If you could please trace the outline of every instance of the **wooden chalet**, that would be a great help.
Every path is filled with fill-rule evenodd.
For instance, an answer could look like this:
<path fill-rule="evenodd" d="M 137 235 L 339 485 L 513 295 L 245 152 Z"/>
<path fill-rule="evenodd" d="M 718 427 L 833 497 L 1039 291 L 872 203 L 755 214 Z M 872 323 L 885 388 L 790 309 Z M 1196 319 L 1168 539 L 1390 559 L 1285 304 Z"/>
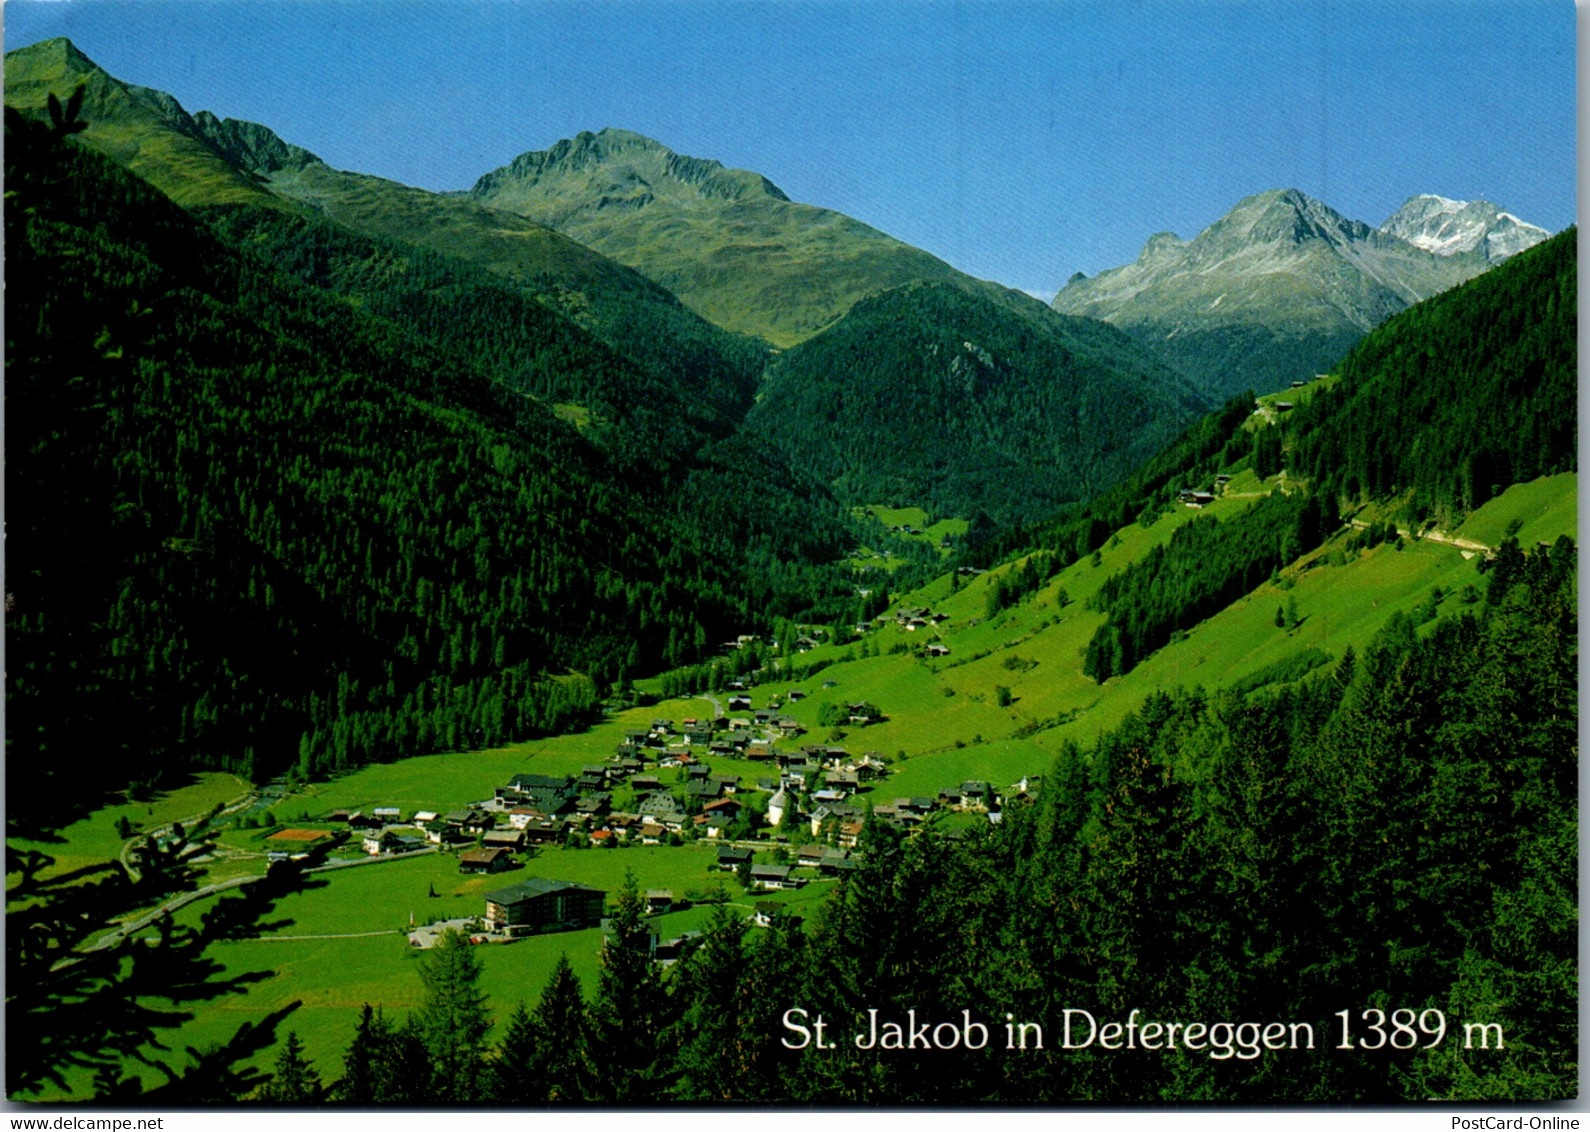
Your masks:
<path fill-rule="evenodd" d="M 459 872 L 464 873 L 495 873 L 510 868 L 513 863 L 512 852 L 504 848 L 482 848 L 467 850 L 459 856 Z"/>

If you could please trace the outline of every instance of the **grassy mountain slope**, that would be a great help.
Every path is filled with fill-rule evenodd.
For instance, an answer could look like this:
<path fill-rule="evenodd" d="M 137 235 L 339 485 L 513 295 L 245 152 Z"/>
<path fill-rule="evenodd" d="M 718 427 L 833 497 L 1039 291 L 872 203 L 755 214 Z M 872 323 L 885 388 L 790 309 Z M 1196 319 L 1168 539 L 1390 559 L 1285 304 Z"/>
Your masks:
<path fill-rule="evenodd" d="M 1265 679 L 1293 679 L 1366 643 L 1395 612 L 1421 623 L 1458 614 L 1488 585 L 1485 560 L 1514 538 L 1525 548 L 1576 537 L 1573 406 L 1575 234 L 1572 230 L 1510 260 L 1479 279 L 1390 319 L 1344 362 L 1333 379 L 1284 396 L 1299 405 L 1290 413 L 1275 411 L 1281 396 L 1234 402 L 1203 420 L 1111 491 L 1049 524 L 1025 532 L 1036 549 L 967 582 L 950 575 L 900 600 L 950 615 L 932 631 L 953 650 L 947 658 L 906 660 L 889 649 L 920 638 L 888 626 L 870 647 L 883 655 L 836 665 L 823 674 L 839 683 L 828 698 L 867 699 L 884 706 L 892 720 L 865 729 L 866 744 L 885 751 L 931 743 L 947 774 L 974 770 L 984 753 L 1003 771 L 1039 772 L 1044 754 L 1069 739 L 1088 739 L 1124 719 L 1151 690 L 1172 685 L 1257 688 Z M 1189 556 L 1170 553 L 1193 529 L 1266 532 L 1247 554 L 1262 570 L 1218 611 L 1178 622 L 1169 638 L 1101 682 L 1085 674 L 1090 646 L 1124 609 L 1122 581 L 1135 572 L 1146 583 L 1132 600 L 1146 604 L 1222 567 L 1206 539 Z M 1454 475 L 1462 452 L 1495 452 L 1498 467 L 1524 469 L 1527 475 L 1470 510 Z M 1446 497 L 1395 473 L 1371 485 L 1354 464 L 1369 457 L 1417 469 L 1425 453 L 1451 490 Z M 1178 503 L 1178 492 L 1208 489 L 1214 500 L 1198 508 Z M 925 760 L 911 759 L 903 783 L 926 786 Z M 992 695 L 997 684 L 1011 689 L 1012 703 L 1002 711 Z M 1279 536 L 1259 523 L 1271 513 L 1283 514 Z M 1366 422 L 1382 420 L 1401 426 L 1369 436 Z M 1028 580 L 1015 580 L 1031 560 L 1043 567 Z M 830 646 L 812 658 L 843 656 L 845 646 Z M 913 709 L 896 715 L 888 705 L 902 700 Z M 1347 522 L 1327 518 L 1334 507 Z"/>
<path fill-rule="evenodd" d="M 179 204 L 216 203 L 247 203 L 269 208 L 297 208 L 267 190 L 257 178 L 233 165 L 213 147 L 193 118 L 169 94 L 122 82 L 95 65 L 67 39 L 57 37 L 5 55 L 5 102 L 27 112 L 41 113 L 50 94 L 64 102 L 80 84 L 87 86 L 80 116 L 90 124 L 82 140 L 150 182 Z"/>
<path fill-rule="evenodd" d="M 970 516 L 981 510 L 1001 522 L 1030 520 L 1102 488 L 1149 455 L 1203 403 L 1171 373 L 1144 357 L 1125 337 L 1099 324 L 1052 315 L 1034 303 L 1030 318 L 947 283 L 911 285 L 864 299 L 833 328 L 787 352 L 771 367 L 748 424 L 831 485 L 841 498 L 856 505 L 899 498 L 943 513 Z"/>
<path fill-rule="evenodd" d="M 1363 646 L 1398 612 L 1420 620 L 1438 590 L 1434 617 L 1456 616 L 1467 608 L 1465 589 L 1487 585 L 1474 551 L 1428 538 L 1349 551 L 1351 532 L 1344 532 L 1102 686 L 1083 674 L 1085 650 L 1107 615 L 1088 606 L 1106 581 L 1168 543 L 1175 532 L 1200 519 L 1236 520 L 1257 501 L 1239 490 L 1200 510 L 1180 507 L 1147 528 L 1134 524 L 1116 532 L 1094 566 L 1091 557 L 1073 562 L 1016 604 L 989 617 L 989 595 L 995 583 L 1021 568 L 1024 558 L 967 581 L 947 576 L 899 598 L 899 605 L 929 607 L 949 618 L 924 635 L 887 624 L 866 638 L 822 647 L 800 658 L 802 665 L 821 665 L 821 675 L 768 688 L 802 687 L 810 698 L 786 708 L 822 738 L 816 720 L 823 704 L 865 700 L 882 706 L 889 720 L 852 730 L 843 741 L 852 748 L 908 755 L 877 793 L 883 796 L 932 793 L 973 777 L 1009 784 L 1024 775 L 1042 775 L 1068 741 L 1088 743 L 1135 712 L 1148 694 L 1171 687 L 1276 687 Z M 1515 486 L 1474 513 L 1462 530 L 1505 530 L 1515 519 L 1523 525 L 1521 536 L 1551 543 L 1561 534 L 1576 539 L 1576 476 L 1567 474 Z M 1276 626 L 1276 613 L 1291 603 L 1297 609 L 1296 627 Z M 942 659 L 916 655 L 935 639 L 952 650 Z M 1278 480 L 1261 486 L 1248 475 L 1236 488 L 1276 488 Z M 999 687 L 1011 692 L 1009 707 L 998 706 Z M 686 710 L 685 701 L 655 709 Z"/>
<path fill-rule="evenodd" d="M 607 129 L 558 142 L 551 150 L 523 154 L 509 165 L 482 176 L 470 193 L 476 201 L 538 220 L 648 275 L 713 323 L 787 348 L 826 328 L 866 295 L 918 281 L 945 281 L 1011 304 L 1022 298 L 995 285 L 971 279 L 936 258 L 839 213 L 793 201 L 761 175 L 674 153 L 656 142 L 625 130 Z"/>

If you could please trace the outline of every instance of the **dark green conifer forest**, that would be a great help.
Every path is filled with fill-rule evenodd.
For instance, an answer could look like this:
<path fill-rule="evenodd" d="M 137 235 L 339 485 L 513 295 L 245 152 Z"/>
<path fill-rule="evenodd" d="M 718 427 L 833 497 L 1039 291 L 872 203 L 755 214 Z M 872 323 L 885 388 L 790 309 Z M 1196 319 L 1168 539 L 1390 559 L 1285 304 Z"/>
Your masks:
<path fill-rule="evenodd" d="M 1433 516 L 1444 520 L 1480 506 L 1510 484 L 1576 468 L 1577 328 L 1576 228 L 1571 228 L 1508 264 L 1397 315 L 1362 340 L 1339 365 L 1340 381 L 1297 411 L 1285 426 L 1289 466 L 1311 479 L 1331 482 L 1348 498 L 1410 495 L 1405 509 L 1414 523 Z"/>
<path fill-rule="evenodd" d="M 605 685 L 649 665 L 684 663 L 749 620 L 744 574 L 706 552 L 690 530 L 625 493 L 608 457 L 538 403 L 384 323 L 369 319 L 235 250 L 153 190 L 97 156 L 50 140 L 39 126 L 19 125 L 9 154 L 7 223 L 14 288 L 9 308 L 7 414 L 29 426 L 8 448 L 10 511 L 8 767 L 14 789 L 43 798 L 56 771 L 120 784 L 167 764 L 221 767 L 260 779 L 283 770 L 283 749 L 304 776 L 375 759 L 487 744 L 588 720 Z"/>

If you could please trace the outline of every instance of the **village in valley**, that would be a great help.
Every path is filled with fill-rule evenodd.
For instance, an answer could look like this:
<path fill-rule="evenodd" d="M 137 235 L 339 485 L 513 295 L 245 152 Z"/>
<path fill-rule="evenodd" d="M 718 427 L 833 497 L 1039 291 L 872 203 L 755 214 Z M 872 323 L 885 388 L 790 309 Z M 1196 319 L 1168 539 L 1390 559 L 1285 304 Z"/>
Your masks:
<path fill-rule="evenodd" d="M 1032 801 L 1039 781 L 1031 775 L 1001 791 L 985 780 L 947 782 L 933 795 L 904 795 L 888 789 L 893 757 L 865 747 L 865 729 L 888 719 L 875 703 L 827 699 L 815 725 L 852 742 L 816 741 L 788 710 L 809 697 L 806 688 L 751 682 L 779 672 L 775 661 L 694 698 L 705 709 L 697 716 L 630 721 L 606 756 L 567 774 L 524 770 L 495 785 L 491 796 L 457 808 L 411 809 L 388 805 L 299 812 L 292 824 L 258 836 L 270 863 L 305 862 L 324 870 L 390 861 L 418 854 L 445 854 L 456 860 L 458 874 L 497 878 L 502 885 L 480 892 L 471 909 L 448 908 L 435 918 L 410 913 L 409 942 L 428 949 L 450 928 L 478 943 L 507 943 L 533 934 L 600 927 L 616 894 L 557 875 L 555 852 L 659 847 L 708 852 L 719 883 L 683 889 L 642 886 L 648 913 L 659 915 L 699 904 L 728 903 L 730 891 L 753 901 L 746 919 L 762 928 L 793 912 L 769 896 L 835 880 L 859 864 L 867 818 L 907 834 L 946 822 L 949 836 L 962 836 L 970 824 L 998 822 L 1005 802 Z M 898 635 L 934 629 L 947 618 L 923 606 L 906 606 L 851 629 L 858 639 L 889 625 Z M 700 933 L 688 930 L 673 938 L 653 937 L 655 959 L 667 965 L 681 956 Z M 813 625 L 792 641 L 794 655 L 820 648 L 834 631 Z M 777 653 L 777 642 L 743 636 L 723 647 L 726 656 L 747 649 Z M 937 635 L 912 649 L 923 658 L 948 656 L 950 650 Z"/>

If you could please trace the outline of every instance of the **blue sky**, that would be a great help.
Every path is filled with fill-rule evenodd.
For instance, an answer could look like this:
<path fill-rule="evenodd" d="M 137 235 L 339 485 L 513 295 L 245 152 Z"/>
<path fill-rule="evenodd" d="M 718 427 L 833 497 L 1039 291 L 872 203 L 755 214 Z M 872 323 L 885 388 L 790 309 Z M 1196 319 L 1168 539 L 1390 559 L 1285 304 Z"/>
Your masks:
<path fill-rule="evenodd" d="M 1132 260 L 1153 231 L 1192 236 L 1249 193 L 1295 186 L 1351 217 L 1377 225 L 1413 193 L 1488 199 L 1554 232 L 1575 220 L 1574 6 L 1566 1 L 1448 0 L 1218 2 L 939 0 L 461 0 L 375 3 L 356 0 L 12 0 L 4 6 L 6 50 L 62 34 L 117 78 L 171 92 L 188 108 L 261 122 L 334 165 L 433 189 L 459 189 L 520 153 L 608 125 L 640 131 L 680 152 L 763 173 L 794 199 L 839 210 L 936 254 L 969 273 L 1033 291 L 1054 291 L 1075 270 L 1091 273 Z"/>

